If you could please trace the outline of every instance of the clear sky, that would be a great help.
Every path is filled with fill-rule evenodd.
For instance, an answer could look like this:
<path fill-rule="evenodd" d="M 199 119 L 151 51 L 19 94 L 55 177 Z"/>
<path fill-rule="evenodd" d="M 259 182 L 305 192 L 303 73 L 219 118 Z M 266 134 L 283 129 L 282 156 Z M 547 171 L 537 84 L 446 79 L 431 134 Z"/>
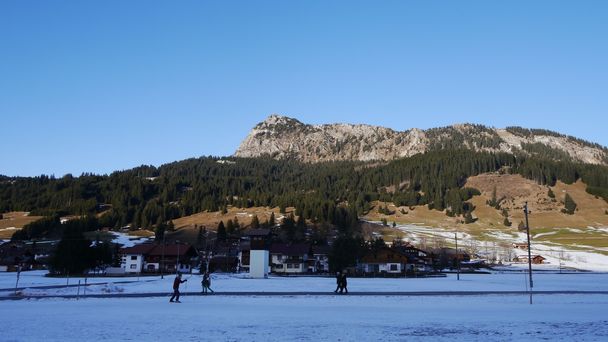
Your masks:
<path fill-rule="evenodd" d="M 551 129 L 608 146 L 608 1 L 327 1 L 55 1 L 0 0 L 0 174 L 15 175 L 106 173 L 143 164 L 155 165 L 202 155 L 231 155 L 254 125 L 272 113 L 281 113 L 307 123 L 365 123 L 405 130 L 413 127 L 428 128 L 469 121 L 501 128 L 510 125 Z"/>

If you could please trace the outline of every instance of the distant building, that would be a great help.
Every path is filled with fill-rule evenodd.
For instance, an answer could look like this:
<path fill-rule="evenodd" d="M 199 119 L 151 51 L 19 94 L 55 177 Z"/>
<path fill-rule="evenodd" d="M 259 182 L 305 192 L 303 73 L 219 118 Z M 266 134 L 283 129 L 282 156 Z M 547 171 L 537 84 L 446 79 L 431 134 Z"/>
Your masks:
<path fill-rule="evenodd" d="M 122 259 L 121 266 L 125 271 L 125 273 L 161 273 L 161 267 L 163 272 L 172 273 L 178 271 L 185 273 L 190 273 L 199 253 L 189 244 L 181 244 L 173 243 L 164 245 L 160 244 L 142 244 L 131 247 L 121 249 Z"/>
<path fill-rule="evenodd" d="M 546 259 L 543 256 L 539 255 L 533 255 L 532 258 L 532 264 L 544 264 Z M 516 256 L 513 260 L 514 262 L 518 262 L 527 263 L 528 261 L 528 256 L 526 255 L 519 255 L 521 256 Z"/>
<path fill-rule="evenodd" d="M 311 249 L 310 245 L 305 243 L 295 244 L 276 243 L 271 245 L 270 250 L 270 258 L 271 272 L 281 274 L 302 274 L 308 272 L 308 267 L 309 253 Z"/>
<path fill-rule="evenodd" d="M 370 251 L 366 254 L 363 257 L 357 265 L 357 271 L 362 273 L 371 274 L 379 274 L 383 273 L 392 274 L 396 274 L 405 273 L 408 262 L 407 256 L 398 250 L 387 247 L 383 247 L 374 251 Z"/>
<path fill-rule="evenodd" d="M 248 239 L 249 237 L 249 249 L 248 253 L 242 250 L 241 251 L 241 264 L 247 263 L 249 274 L 252 278 L 267 278 L 270 270 L 269 268 L 270 250 L 270 246 L 269 248 L 271 231 L 268 229 L 252 229 L 245 234 Z"/>

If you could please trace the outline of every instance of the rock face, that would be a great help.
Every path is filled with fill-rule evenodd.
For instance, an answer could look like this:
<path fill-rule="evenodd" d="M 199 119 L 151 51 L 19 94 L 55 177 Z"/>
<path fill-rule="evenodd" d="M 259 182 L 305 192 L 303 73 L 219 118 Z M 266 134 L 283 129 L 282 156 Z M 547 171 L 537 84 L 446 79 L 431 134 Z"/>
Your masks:
<path fill-rule="evenodd" d="M 481 125 L 465 124 L 430 129 L 426 131 L 414 128 L 400 133 L 389 128 L 367 125 L 335 124 L 321 125 L 307 125 L 295 119 L 278 115 L 272 115 L 255 126 L 236 151 L 235 157 L 255 157 L 268 156 L 278 159 L 286 159 L 291 158 L 306 162 L 316 162 L 342 160 L 373 161 L 383 161 L 406 157 L 433 150 L 448 149 L 468 149 L 479 151 L 536 154 L 559 160 L 565 159 L 594 164 L 608 164 L 608 149 L 602 146 L 552 132 L 543 130 L 528 130 L 517 127 L 504 129 L 489 128 Z"/>

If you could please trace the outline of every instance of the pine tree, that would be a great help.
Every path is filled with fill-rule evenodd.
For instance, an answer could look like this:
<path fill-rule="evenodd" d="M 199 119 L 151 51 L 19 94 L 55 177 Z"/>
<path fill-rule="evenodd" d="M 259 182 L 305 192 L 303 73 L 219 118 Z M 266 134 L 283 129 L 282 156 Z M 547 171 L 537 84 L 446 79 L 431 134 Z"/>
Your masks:
<path fill-rule="evenodd" d="M 570 215 L 574 214 L 575 211 L 577 207 L 577 205 L 574 201 L 569 194 L 566 193 L 564 201 L 564 204 L 565 208 L 561 210 L 563 212 Z"/>
<path fill-rule="evenodd" d="M 518 225 L 518 230 L 522 231 L 526 229 L 526 227 L 523 221 L 520 221 Z"/>
<path fill-rule="evenodd" d="M 251 228 L 256 229 L 260 228 L 260 223 L 257 215 L 254 214 L 252 218 L 251 224 Z"/>
<path fill-rule="evenodd" d="M 274 212 L 271 212 L 270 217 L 268 221 L 268 225 L 271 227 L 274 227 L 276 224 Z"/>
<path fill-rule="evenodd" d="M 155 229 L 155 241 L 162 241 L 165 235 L 167 227 L 164 223 L 160 222 L 162 223 L 157 224 L 157 225 Z"/>
<path fill-rule="evenodd" d="M 513 224 L 509 221 L 508 217 L 505 217 L 503 223 L 506 227 L 509 227 Z"/>
<path fill-rule="evenodd" d="M 227 235 L 226 229 L 223 222 L 224 221 L 220 221 L 218 225 L 217 232 L 217 240 L 220 241 L 226 241 Z"/>
<path fill-rule="evenodd" d="M 81 230 L 73 227 L 68 227 L 64 232 L 63 236 L 58 244 L 50 263 L 51 268 L 54 273 L 67 274 L 82 274 L 83 272 L 91 267 L 92 253 L 91 242 L 85 238 Z"/>
<path fill-rule="evenodd" d="M 203 246 L 205 238 L 205 235 L 206 231 L 203 231 L 203 227 L 198 227 L 197 237 L 196 244 L 198 248 L 201 248 Z"/>
<path fill-rule="evenodd" d="M 235 226 L 232 220 L 230 219 L 228 219 L 226 225 L 226 233 L 231 235 L 234 234 L 235 230 Z"/>

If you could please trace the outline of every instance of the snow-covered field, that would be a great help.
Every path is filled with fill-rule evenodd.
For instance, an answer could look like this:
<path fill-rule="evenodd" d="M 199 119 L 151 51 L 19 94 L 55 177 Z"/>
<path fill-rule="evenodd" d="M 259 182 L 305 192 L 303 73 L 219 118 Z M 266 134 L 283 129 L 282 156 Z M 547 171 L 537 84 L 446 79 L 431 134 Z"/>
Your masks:
<path fill-rule="evenodd" d="M 607 250 L 601 247 L 580 246 L 566 247 L 548 242 L 534 241 L 535 238 L 554 233 L 545 233 L 532 236 L 531 247 L 531 255 L 541 255 L 546 258 L 547 268 L 557 268 L 561 267 L 582 270 L 608 272 L 608 256 L 598 252 Z M 517 231 L 507 232 L 500 230 L 488 230 L 484 234 L 484 241 L 479 241 L 473 236 L 464 232 L 457 232 L 459 241 L 459 248 L 467 250 L 476 250 L 476 253 L 487 258 L 495 258 L 504 262 L 509 262 L 516 256 L 527 255 L 527 251 L 514 248 L 497 248 L 497 243 L 511 245 L 515 243 L 525 244 L 527 240 L 526 233 Z M 428 227 L 421 223 L 416 224 L 399 225 L 395 227 L 404 232 L 407 240 L 418 246 L 425 244 L 431 246 L 438 240 L 447 246 L 453 246 L 455 232 L 442 228 Z M 606 232 L 608 228 L 598 228 L 588 227 L 586 231 Z M 571 231 L 585 233 L 580 229 L 562 228 Z"/>
<path fill-rule="evenodd" d="M 115 282 L 110 285 L 90 286 L 87 293 L 104 293 L 104 287 L 114 293 L 167 292 L 167 297 L 138 298 L 38 299 L 32 300 L 0 301 L 3 341 L 127 341 L 314 341 L 337 340 L 348 341 L 409 340 L 437 341 L 448 340 L 479 341 L 532 340 L 558 340 L 603 341 L 608 338 L 608 294 L 534 295 L 534 305 L 529 305 L 527 295 L 425 296 L 356 295 L 367 292 L 424 291 L 518 291 L 526 289 L 527 276 L 523 274 L 496 273 L 487 275 L 462 274 L 459 282 L 454 274 L 444 278 L 396 279 L 349 278 L 349 295 L 260 295 L 249 296 L 221 295 L 221 292 L 280 292 L 299 291 L 331 293 L 336 286 L 333 278 L 307 277 L 271 277 L 267 279 L 250 279 L 243 275 L 213 274 L 212 285 L 219 295 L 200 296 L 184 295 L 181 304 L 167 303 L 173 277 L 112 278 L 89 279 L 89 282 Z M 534 274 L 535 290 L 586 291 L 608 291 L 608 274 L 580 273 L 576 274 Z M 39 271 L 22 273 L 20 284 L 33 287 L 22 291 L 26 294 L 76 294 L 76 288 L 36 290 L 33 286 L 65 284 L 65 279 L 47 278 Z M 182 292 L 200 291 L 200 275 L 186 275 L 187 282 L 182 285 Z M 10 288 L 15 286 L 15 273 L 2 273 L 0 277 L 0 288 Z M 0 296 L 10 296 L 11 290 L 1 290 Z M 121 284 L 116 281 L 134 281 Z"/>

